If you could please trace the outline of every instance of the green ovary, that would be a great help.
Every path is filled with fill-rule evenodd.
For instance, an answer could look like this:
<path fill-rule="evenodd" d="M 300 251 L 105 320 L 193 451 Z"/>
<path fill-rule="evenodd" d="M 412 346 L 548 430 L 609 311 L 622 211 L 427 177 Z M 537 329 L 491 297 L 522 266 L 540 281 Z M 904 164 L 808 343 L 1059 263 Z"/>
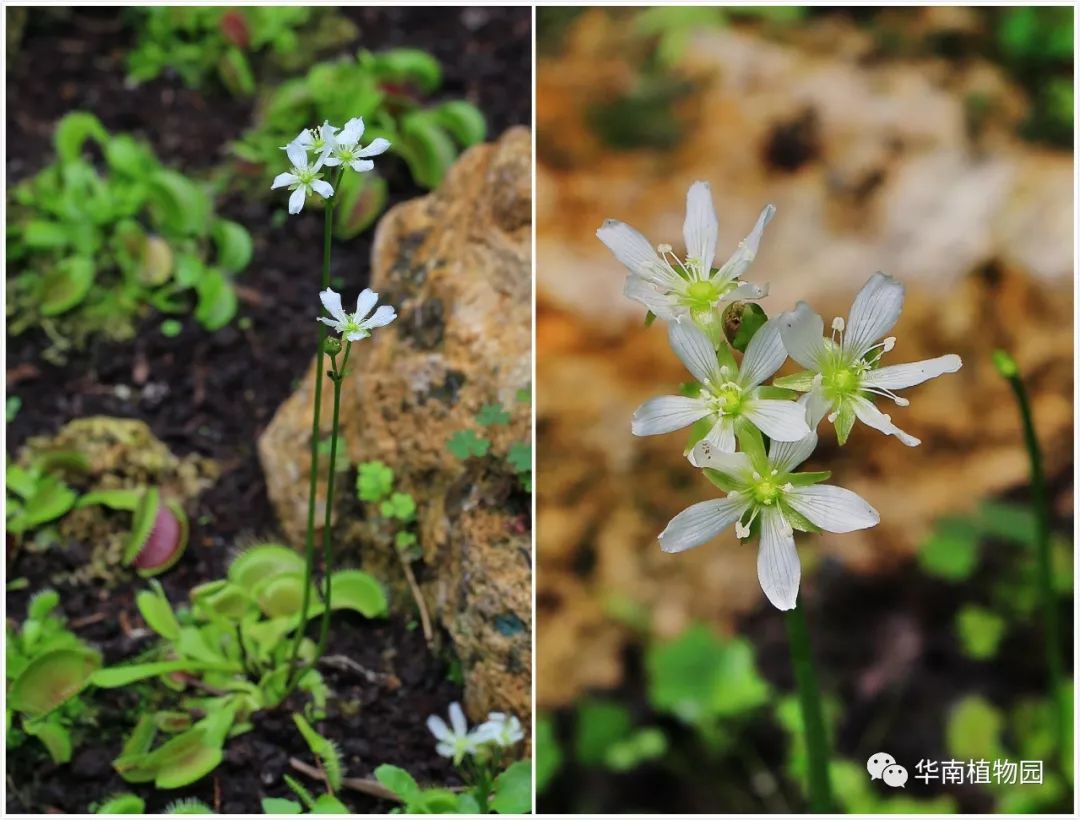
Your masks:
<path fill-rule="evenodd" d="M 857 367 L 842 365 L 822 372 L 822 385 L 827 397 L 837 402 L 856 393 L 861 383 L 862 377 L 862 370 Z"/>
<path fill-rule="evenodd" d="M 768 506 L 774 504 L 780 495 L 782 488 L 769 478 L 765 478 L 760 480 L 754 484 L 751 490 L 753 498 L 757 503 Z"/>
<path fill-rule="evenodd" d="M 713 395 L 713 405 L 715 412 L 721 415 L 737 415 L 741 409 L 743 394 L 742 388 L 732 382 L 727 382 L 719 387 Z"/>
<path fill-rule="evenodd" d="M 709 311 L 722 295 L 723 289 L 710 281 L 695 281 L 688 286 L 683 296 L 686 306 L 693 311 Z"/>

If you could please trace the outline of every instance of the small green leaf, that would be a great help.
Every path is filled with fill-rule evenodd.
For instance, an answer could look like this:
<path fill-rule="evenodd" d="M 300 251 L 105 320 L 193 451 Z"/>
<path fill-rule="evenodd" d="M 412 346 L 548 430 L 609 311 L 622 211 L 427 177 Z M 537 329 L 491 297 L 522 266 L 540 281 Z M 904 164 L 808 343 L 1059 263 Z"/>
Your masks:
<path fill-rule="evenodd" d="M 406 522 L 410 521 L 414 518 L 416 510 L 415 502 L 411 495 L 406 493 L 396 492 L 380 505 L 380 512 L 382 516 Z"/>
<path fill-rule="evenodd" d="M 140 591 L 136 597 L 136 605 L 148 626 L 164 638 L 170 641 L 177 641 L 180 635 L 180 627 L 170 604 L 160 584 L 155 581 L 151 583 L 154 589 Z"/>
<path fill-rule="evenodd" d="M 26 733 L 39 739 L 45 747 L 54 763 L 61 764 L 70 762 L 72 756 L 73 748 L 70 732 L 61 724 L 52 720 L 47 719 L 40 721 L 32 721 L 24 722 L 23 729 Z"/>
<path fill-rule="evenodd" d="M 287 798 L 262 798 L 261 805 L 264 814 L 303 814 L 303 806 L 297 802 Z"/>
<path fill-rule="evenodd" d="M 246 268 L 250 262 L 253 252 L 252 238 L 246 228 L 238 223 L 223 219 L 217 219 L 211 229 L 211 236 L 217 249 L 217 267 L 227 273 L 235 274 L 240 272 Z"/>
<path fill-rule="evenodd" d="M 349 814 L 350 810 L 342 802 L 332 795 L 328 794 L 323 794 L 316 798 L 311 810 L 311 814 Z"/>
<path fill-rule="evenodd" d="M 419 796 L 421 790 L 415 779 L 405 770 L 399 767 L 387 764 L 382 764 L 374 770 L 374 776 L 376 780 L 406 802 L 410 802 Z"/>
<path fill-rule="evenodd" d="M 54 137 L 54 142 L 57 154 L 61 162 L 70 162 L 80 158 L 85 141 L 91 139 L 103 146 L 109 141 L 109 135 L 98 118 L 92 114 L 85 112 L 73 112 L 64 116 L 58 123 Z"/>
<path fill-rule="evenodd" d="M 595 698 L 588 698 L 577 703 L 575 730 L 575 752 L 577 762 L 587 766 L 597 766 L 603 763 L 609 747 L 629 736 L 633 727 L 633 722 L 628 709 L 621 704 Z"/>
<path fill-rule="evenodd" d="M 27 615 L 29 620 L 43 621 L 59 604 L 60 600 L 59 593 L 51 589 L 44 589 L 31 597 L 27 607 Z"/>
<path fill-rule="evenodd" d="M 443 103 L 436 107 L 433 111 L 436 120 L 446 131 L 450 133 L 458 144 L 464 147 L 468 147 L 479 143 L 485 139 L 487 130 L 486 122 L 483 114 L 478 108 L 465 101 L 456 100 Z"/>
<path fill-rule="evenodd" d="M 768 317 L 764 310 L 759 304 L 752 302 L 734 302 L 725 309 L 722 319 L 725 334 L 734 349 L 741 352 L 745 352 L 752 338 L 763 325 L 768 321 Z"/>
<path fill-rule="evenodd" d="M 388 613 L 388 600 L 382 586 L 370 575 L 360 570 L 348 569 L 334 572 L 331 577 L 331 610 L 351 609 L 369 618 L 382 617 Z"/>
<path fill-rule="evenodd" d="M 493 795 L 490 806 L 497 812 L 503 814 L 527 814 L 531 812 L 532 779 L 531 762 L 522 760 L 512 764 L 495 778 Z"/>
<path fill-rule="evenodd" d="M 252 592 L 262 580 L 283 575 L 292 575 L 305 572 L 304 558 L 296 551 L 284 545 L 268 543 L 250 547 L 236 557 L 230 565 L 227 574 L 228 579 L 242 589 Z"/>
<path fill-rule="evenodd" d="M 92 681 L 92 677 L 101 665 L 101 658 L 98 653 L 89 649 L 57 649 L 38 656 L 32 660 L 12 683 L 7 696 L 8 707 L 33 717 L 44 715 L 79 693 Z"/>
<path fill-rule="evenodd" d="M 75 506 L 79 508 L 97 505 L 105 506 L 111 509 L 134 512 L 144 495 L 143 491 L 132 489 L 116 489 L 114 490 L 99 490 L 85 494 L 79 498 Z"/>
<path fill-rule="evenodd" d="M 66 247 L 69 243 L 69 234 L 65 226 L 58 223 L 44 220 L 31 220 L 22 227 L 22 240 L 26 247 L 36 250 L 51 250 Z"/>
<path fill-rule="evenodd" d="M 22 530 L 32 529 L 59 518 L 71 510 L 77 499 L 77 493 L 53 475 L 46 475 L 39 479 L 33 493 L 27 500 L 22 515 Z"/>
<path fill-rule="evenodd" d="M 237 663 L 209 662 L 184 659 L 186 660 L 164 661 L 107 668 L 96 670 L 89 681 L 100 688 L 119 688 L 147 678 L 177 672 L 217 671 L 231 673 L 242 671 Z"/>
<path fill-rule="evenodd" d="M 95 272 L 93 261 L 87 257 L 73 256 L 62 260 L 44 276 L 40 305 L 40 310 L 43 316 L 56 316 L 64 313 L 80 304 L 89 292 L 93 284 Z"/>
<path fill-rule="evenodd" d="M 507 425 L 511 419 L 511 415 L 502 408 L 501 404 L 496 403 L 483 405 L 476 417 L 478 423 L 484 426 Z"/>
<path fill-rule="evenodd" d="M 437 59 L 426 51 L 414 48 L 394 48 L 375 55 L 373 68 L 379 78 L 398 83 L 408 83 L 414 85 L 424 94 L 430 94 L 438 88 L 442 81 L 441 67 Z"/>
<path fill-rule="evenodd" d="M 515 442 L 509 447 L 507 458 L 508 463 L 519 473 L 530 471 L 532 467 L 532 448 L 530 443 L 526 442 Z"/>
<path fill-rule="evenodd" d="M 173 319 L 167 319 L 162 322 L 159 329 L 163 336 L 170 338 L 174 338 L 180 335 L 183 330 L 183 326 L 180 321 Z"/>
<path fill-rule="evenodd" d="M 535 727 L 535 750 L 536 784 L 537 794 L 542 793 L 561 768 L 563 761 L 563 753 L 556 736 L 554 722 L 551 716 L 542 712 L 537 715 Z"/>
<path fill-rule="evenodd" d="M 130 793 L 122 793 L 111 796 L 101 803 L 95 810 L 95 814 L 143 814 L 145 810 L 145 802 L 142 798 Z"/>
<path fill-rule="evenodd" d="M 1000 736 L 1003 721 L 1000 711 L 981 696 L 971 695 L 960 700 L 950 711 L 946 728 L 946 748 L 952 757 L 965 760 L 974 759 L 992 760 L 1007 757 Z"/>
<path fill-rule="evenodd" d="M 978 660 L 984 660 L 994 657 L 1007 626 L 1006 621 L 992 611 L 975 605 L 966 605 L 960 609 L 956 616 L 956 629 L 965 655 Z"/>
<path fill-rule="evenodd" d="M 446 444 L 452 455 L 461 460 L 465 460 L 471 457 L 482 457 L 487 454 L 490 447 L 490 441 L 480 437 L 473 430 L 462 430 L 453 434 Z"/>
<path fill-rule="evenodd" d="M 382 501 L 393 489 L 394 471 L 381 461 L 371 461 L 359 464 L 356 485 L 358 498 L 363 501 L 372 502 Z"/>
<path fill-rule="evenodd" d="M 222 272 L 214 268 L 207 268 L 203 273 L 196 287 L 198 302 L 195 313 L 196 319 L 209 331 L 219 330 L 231 321 L 237 310 L 237 297 L 230 281 Z"/>
<path fill-rule="evenodd" d="M 961 581 L 967 579 L 975 571 L 978 561 L 978 530 L 968 518 L 946 518 L 938 522 L 933 533 L 922 546 L 918 555 L 919 564 L 924 571 L 931 575 L 951 581 Z"/>
<path fill-rule="evenodd" d="M 218 766 L 224 756 L 221 746 L 211 743 L 206 731 L 200 728 L 194 728 L 171 739 L 150 754 L 150 765 L 156 768 L 155 786 L 160 789 L 180 788 L 195 782 L 211 772 Z"/>
<path fill-rule="evenodd" d="M 11 395 L 6 398 L 6 420 L 8 424 L 11 424 L 17 416 L 22 406 L 22 400 L 19 396 Z"/>

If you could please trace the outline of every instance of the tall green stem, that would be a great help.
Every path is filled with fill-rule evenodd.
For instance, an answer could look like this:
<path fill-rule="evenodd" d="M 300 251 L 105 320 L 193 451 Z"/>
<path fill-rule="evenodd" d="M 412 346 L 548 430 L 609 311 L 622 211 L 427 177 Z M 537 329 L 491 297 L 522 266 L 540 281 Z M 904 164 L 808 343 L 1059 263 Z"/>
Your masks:
<path fill-rule="evenodd" d="M 1028 396 L 1016 363 L 1007 352 L 999 350 L 993 356 L 996 367 L 1010 384 L 1016 399 L 1022 423 L 1025 443 L 1029 458 L 1031 490 L 1036 516 L 1037 575 L 1044 623 L 1046 663 L 1051 687 L 1051 699 L 1055 712 L 1055 744 L 1059 748 L 1068 711 L 1066 687 L 1060 650 L 1061 645 L 1057 606 L 1052 580 L 1052 565 L 1050 541 L 1051 512 L 1040 450 Z"/>
<path fill-rule="evenodd" d="M 786 613 L 790 651 L 803 720 L 808 762 L 810 810 L 819 813 L 828 813 L 834 810 L 828 769 L 829 753 L 820 693 L 812 658 L 809 634 L 803 608 L 798 606 Z"/>
<path fill-rule="evenodd" d="M 309 493 L 305 546 L 305 574 L 300 619 L 294 639 L 289 662 L 288 684 L 286 688 L 286 695 L 293 689 L 298 681 L 297 668 L 300 647 L 304 637 L 310 606 L 311 589 L 315 562 L 314 531 L 318 485 L 320 426 L 323 382 L 324 378 L 326 327 L 324 323 L 318 322 L 318 341 L 317 364 L 315 373 L 314 400 L 310 445 Z M 333 223 L 333 199 L 325 202 L 323 260 L 321 282 L 321 289 L 326 290 L 330 283 L 331 246 Z"/>
<path fill-rule="evenodd" d="M 321 657 L 326 650 L 331 612 L 332 540 L 332 520 L 338 438 L 341 386 L 351 350 L 351 342 L 346 342 L 344 354 L 340 370 L 334 357 L 332 428 L 332 436 L 329 457 L 327 488 L 327 501 L 325 509 L 322 539 L 324 583 L 323 590 L 324 606 L 321 619 L 318 646 L 315 658 Z"/>

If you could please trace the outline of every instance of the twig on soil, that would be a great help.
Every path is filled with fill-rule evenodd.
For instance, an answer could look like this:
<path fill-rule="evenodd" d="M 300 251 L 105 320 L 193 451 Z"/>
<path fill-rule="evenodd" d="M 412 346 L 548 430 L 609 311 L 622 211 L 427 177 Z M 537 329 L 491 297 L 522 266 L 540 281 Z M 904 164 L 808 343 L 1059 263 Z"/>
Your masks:
<path fill-rule="evenodd" d="M 400 797 L 374 779 L 358 778 L 343 778 L 341 782 L 342 786 L 377 798 L 397 802 L 403 802 Z M 326 777 L 322 771 L 294 757 L 289 759 L 290 767 L 308 776 L 325 783 Z"/>
<path fill-rule="evenodd" d="M 370 683 L 384 685 L 391 689 L 396 689 L 400 687 L 400 681 L 396 675 L 377 672 L 368 669 L 351 658 L 344 655 L 326 655 L 319 659 L 319 664 L 342 671 L 348 671 L 357 673 Z"/>
<path fill-rule="evenodd" d="M 410 563 L 400 550 L 395 550 L 399 558 L 411 592 L 419 611 L 423 633 L 429 648 L 431 648 L 434 638 L 429 614 L 423 596 L 416 579 Z"/>
<path fill-rule="evenodd" d="M 106 618 L 106 614 L 103 610 L 73 620 L 68 623 L 69 628 L 73 629 L 77 629 L 98 623 Z"/>

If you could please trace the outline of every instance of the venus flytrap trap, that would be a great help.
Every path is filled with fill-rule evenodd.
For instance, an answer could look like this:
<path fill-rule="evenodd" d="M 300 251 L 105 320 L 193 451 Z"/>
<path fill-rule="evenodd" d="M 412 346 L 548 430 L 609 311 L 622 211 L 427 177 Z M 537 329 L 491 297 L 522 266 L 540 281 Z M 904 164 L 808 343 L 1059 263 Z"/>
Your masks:
<path fill-rule="evenodd" d="M 327 121 L 316 129 L 304 129 L 283 149 L 293 169 L 278 175 L 270 188 L 288 187 L 292 191 L 288 206 L 290 214 L 299 214 L 309 196 L 317 195 L 325 198 L 323 259 L 319 299 L 331 317 L 316 317 L 319 328 L 310 450 L 309 494 L 305 544 L 304 581 L 301 594 L 300 625 L 293 640 L 285 694 L 296 687 L 304 673 L 298 666 L 311 601 L 315 560 L 315 523 L 320 454 L 320 428 L 324 372 L 332 384 L 333 404 L 322 541 L 324 570 L 323 605 L 318 642 L 311 664 L 317 663 L 327 644 L 333 593 L 331 532 L 339 425 L 341 387 L 353 343 L 369 338 L 374 330 L 393 322 L 397 315 L 392 307 L 383 305 L 373 312 L 379 296 L 368 288 L 360 292 L 354 314 L 347 314 L 342 307 L 341 296 L 330 288 L 330 269 L 334 223 L 334 191 L 348 172 L 365 174 L 375 166 L 367 157 L 383 154 L 391 145 L 386 139 L 376 139 L 364 149 L 359 146 L 365 128 L 362 118 L 353 117 L 340 129 Z M 334 167 L 333 184 L 322 179 L 322 167 Z M 324 369 L 327 355 L 331 361 L 330 370 Z M 327 327 L 339 335 L 328 338 Z"/>
<path fill-rule="evenodd" d="M 654 317 L 667 321 L 670 346 L 698 382 L 680 395 L 649 400 L 636 411 L 630 426 L 634 435 L 654 435 L 694 426 L 687 457 L 726 497 L 696 504 L 674 517 L 658 538 L 663 551 L 677 553 L 707 542 L 732 525 L 739 540 L 758 539 L 758 579 L 768 600 L 785 614 L 806 744 L 810 804 L 813 811 L 833 810 L 826 728 L 803 608 L 797 606 L 801 569 L 795 543 L 796 531 L 844 533 L 877 525 L 878 511 L 852 491 L 823 483 L 830 473 L 795 471 L 816 450 L 816 430 L 823 417 L 835 425 L 839 442 L 844 445 L 856 418 L 912 447 L 921 442 L 895 426 L 870 400 L 882 395 L 905 407 L 908 402 L 893 392 L 960 369 L 960 357 L 951 354 L 906 365 L 882 366 L 882 357 L 896 346 L 894 337 L 884 338 L 899 318 L 905 292 L 901 283 L 881 273 L 873 275 L 855 299 L 848 320 L 834 319 L 831 338 L 824 337 L 823 320 L 802 301 L 793 310 L 771 321 L 757 305 L 749 309 L 742 300 L 766 295 L 768 289 L 739 281 L 756 255 L 763 230 L 775 211 L 767 205 L 753 230 L 723 267 L 713 269 L 718 227 L 708 183 L 695 182 L 688 191 L 684 230 L 685 256 L 679 258 L 668 244 L 654 249 L 640 233 L 621 222 L 607 220 L 596 233 L 630 272 L 624 293 L 648 308 L 647 325 Z M 790 356 L 807 370 L 764 386 Z M 790 401 L 791 390 L 807 394 L 797 402 Z"/>

